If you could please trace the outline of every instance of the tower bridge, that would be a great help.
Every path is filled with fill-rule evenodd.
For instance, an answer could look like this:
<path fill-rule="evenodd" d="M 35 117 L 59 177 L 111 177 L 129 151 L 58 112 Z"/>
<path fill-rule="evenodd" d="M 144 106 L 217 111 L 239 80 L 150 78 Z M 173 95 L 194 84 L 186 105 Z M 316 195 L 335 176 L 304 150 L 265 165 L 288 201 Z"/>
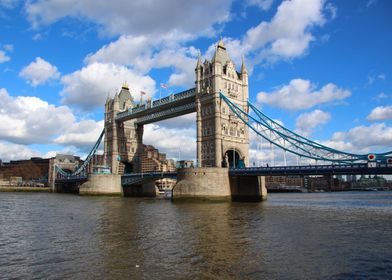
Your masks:
<path fill-rule="evenodd" d="M 266 196 L 263 176 L 281 174 L 326 174 L 341 174 L 345 172 L 352 174 L 392 174 L 392 151 L 378 154 L 355 154 L 341 151 L 325 146 L 292 132 L 262 113 L 258 108 L 249 102 L 248 83 L 248 74 L 244 59 L 238 73 L 222 41 L 219 41 L 212 59 L 202 61 L 199 55 L 195 70 L 195 87 L 154 101 L 148 100 L 144 103 L 135 103 L 126 83 L 112 99 L 108 97 L 105 103 L 105 121 L 104 130 L 86 161 L 86 165 L 99 146 L 100 139 L 104 136 L 104 163 L 110 168 L 111 176 L 123 176 L 123 186 L 132 194 L 152 194 L 151 185 L 143 185 L 141 159 L 143 151 L 143 137 L 144 125 L 194 112 L 196 112 L 196 169 L 180 170 L 175 174 L 171 173 L 164 174 L 169 177 L 177 176 L 178 182 L 173 191 L 174 197 L 242 197 L 258 200 Z M 307 166 L 299 167 L 249 167 L 249 134 L 251 130 L 260 138 L 283 150 L 286 163 L 286 153 L 316 161 L 334 163 L 327 168 L 316 166 L 312 168 Z M 86 175 L 86 166 L 77 171 L 81 178 Z M 144 179 L 159 177 L 159 174 L 144 175 Z M 114 182 L 121 188 L 120 179 Z M 93 179 L 95 183 L 99 184 L 99 179 Z"/>

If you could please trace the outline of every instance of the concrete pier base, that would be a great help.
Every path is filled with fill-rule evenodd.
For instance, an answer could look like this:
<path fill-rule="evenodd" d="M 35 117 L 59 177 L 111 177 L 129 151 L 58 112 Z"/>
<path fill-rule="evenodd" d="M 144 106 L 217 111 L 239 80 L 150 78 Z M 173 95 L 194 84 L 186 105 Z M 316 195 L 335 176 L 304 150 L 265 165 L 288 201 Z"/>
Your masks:
<path fill-rule="evenodd" d="M 177 182 L 172 191 L 172 201 L 187 200 L 231 200 L 231 195 L 228 170 L 227 168 L 185 168 L 177 170 Z"/>
<path fill-rule="evenodd" d="M 57 183 L 53 184 L 52 188 L 52 192 L 61 193 L 69 193 L 78 194 L 79 192 L 80 183 L 78 182 L 69 182 L 67 183 Z"/>
<path fill-rule="evenodd" d="M 267 191 L 265 183 L 265 176 L 231 176 L 230 179 L 230 183 L 232 199 L 234 201 L 238 201 L 257 202 L 262 201 L 267 199 Z"/>
<path fill-rule="evenodd" d="M 141 184 L 123 187 L 123 190 L 124 196 L 131 197 L 156 197 L 157 195 L 157 189 L 155 185 L 155 181 L 152 181 Z"/>
<path fill-rule="evenodd" d="M 79 188 L 79 194 L 84 195 L 123 195 L 121 183 L 121 175 L 109 174 L 89 174 L 88 181 L 82 184 Z"/>

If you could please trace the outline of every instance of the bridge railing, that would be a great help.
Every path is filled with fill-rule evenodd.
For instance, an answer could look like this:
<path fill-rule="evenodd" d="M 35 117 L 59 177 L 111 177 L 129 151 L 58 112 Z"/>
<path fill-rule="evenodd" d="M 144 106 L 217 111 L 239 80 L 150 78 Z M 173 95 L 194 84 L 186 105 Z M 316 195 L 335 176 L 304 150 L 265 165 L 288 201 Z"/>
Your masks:
<path fill-rule="evenodd" d="M 284 166 L 262 167 L 229 168 L 229 173 L 232 175 L 261 175 L 259 176 L 268 175 L 327 175 L 342 174 L 340 175 L 349 174 L 392 174 L 392 165 L 390 164 L 379 163 L 375 165 L 371 165 L 364 163 L 355 163 L 353 164 L 347 164 L 341 165 L 337 164 L 325 165 L 294 166 Z"/>
<path fill-rule="evenodd" d="M 177 101 L 185 99 L 196 95 L 196 91 L 195 87 L 190 89 L 186 90 L 176 94 L 172 94 L 168 96 L 158 100 L 153 101 L 151 107 L 147 106 L 146 105 L 146 104 L 136 106 L 138 107 L 129 108 L 128 110 L 121 112 L 117 114 L 116 119 L 120 119 L 124 117 L 133 115 L 134 114 L 139 113 L 145 110 L 153 108 L 167 104 Z"/>
<path fill-rule="evenodd" d="M 123 186 L 135 184 L 145 181 L 153 179 L 174 178 L 176 178 L 177 174 L 177 172 L 165 172 L 160 171 L 160 172 L 139 173 L 137 173 L 125 174 L 121 176 L 121 183 Z"/>

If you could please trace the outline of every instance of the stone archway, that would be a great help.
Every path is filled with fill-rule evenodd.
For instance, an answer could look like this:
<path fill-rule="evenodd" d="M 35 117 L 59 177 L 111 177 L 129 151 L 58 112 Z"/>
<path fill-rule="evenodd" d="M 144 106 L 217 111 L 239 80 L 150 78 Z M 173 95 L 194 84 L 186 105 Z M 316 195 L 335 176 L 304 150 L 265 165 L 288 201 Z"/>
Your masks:
<path fill-rule="evenodd" d="M 224 167 L 235 168 L 240 168 L 245 167 L 244 160 L 239 151 L 235 149 L 228 149 L 224 155 L 224 161 L 223 165 Z"/>

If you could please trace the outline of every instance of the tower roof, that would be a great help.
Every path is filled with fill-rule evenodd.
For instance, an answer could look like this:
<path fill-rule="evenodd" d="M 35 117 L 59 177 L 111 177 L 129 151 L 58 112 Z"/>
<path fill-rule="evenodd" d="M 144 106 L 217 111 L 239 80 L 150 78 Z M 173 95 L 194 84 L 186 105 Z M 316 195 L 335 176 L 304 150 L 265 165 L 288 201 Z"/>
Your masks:
<path fill-rule="evenodd" d="M 248 73 L 246 67 L 245 63 L 244 56 L 242 56 L 242 60 L 241 71 L 242 74 L 247 73 Z"/>
<path fill-rule="evenodd" d="M 227 49 L 225 47 L 222 39 L 221 38 L 218 42 L 217 46 L 218 48 Z"/>
<path fill-rule="evenodd" d="M 231 61 L 223 42 L 222 39 L 220 39 L 216 47 L 216 49 L 212 59 L 212 62 L 218 62 L 222 64 L 222 65 L 226 65 L 228 61 Z"/>
<path fill-rule="evenodd" d="M 201 59 L 200 50 L 198 53 L 198 58 L 196 68 L 199 68 L 200 67 L 202 63 Z"/>

